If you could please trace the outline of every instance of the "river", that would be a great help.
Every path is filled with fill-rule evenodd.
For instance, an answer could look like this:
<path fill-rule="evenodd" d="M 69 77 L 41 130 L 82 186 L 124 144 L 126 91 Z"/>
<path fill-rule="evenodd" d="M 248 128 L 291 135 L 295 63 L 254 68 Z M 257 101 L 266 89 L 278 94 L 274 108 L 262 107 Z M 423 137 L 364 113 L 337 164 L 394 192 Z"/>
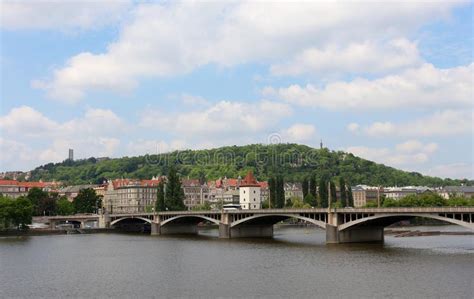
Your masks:
<path fill-rule="evenodd" d="M 218 239 L 215 229 L 201 231 L 199 236 L 174 237 L 125 234 L 106 234 L 60 235 L 0 238 L 0 297 L 45 297 L 49 298 L 88 297 L 141 298 L 146 297 L 234 297 L 361 298 L 472 298 L 474 293 L 474 236 L 434 236 L 398 238 L 386 236 L 385 244 L 325 245 L 325 233 L 319 228 L 276 228 L 274 239 Z M 442 229 L 457 230 L 450 226 Z"/>

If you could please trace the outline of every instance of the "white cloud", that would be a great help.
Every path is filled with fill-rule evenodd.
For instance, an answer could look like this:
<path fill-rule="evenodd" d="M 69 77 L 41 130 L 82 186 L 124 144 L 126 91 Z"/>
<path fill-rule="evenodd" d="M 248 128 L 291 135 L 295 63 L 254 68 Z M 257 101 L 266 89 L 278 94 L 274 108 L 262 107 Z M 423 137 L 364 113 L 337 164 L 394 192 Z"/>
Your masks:
<path fill-rule="evenodd" d="M 314 141 L 314 140 L 316 133 L 316 129 L 314 125 L 308 124 L 297 123 L 282 131 L 281 134 L 282 142 L 297 142 L 295 143 Z"/>
<path fill-rule="evenodd" d="M 437 108 L 444 107 L 472 107 L 473 93 L 472 80 L 474 72 L 474 63 L 467 66 L 463 66 L 446 69 L 438 69 L 430 64 L 425 64 L 418 68 L 410 69 L 395 75 L 390 75 L 373 80 L 358 78 L 348 82 L 340 81 L 330 83 L 321 88 L 309 84 L 304 87 L 297 85 L 292 85 L 286 88 L 275 89 L 267 87 L 262 91 L 267 95 L 274 94 L 290 103 L 303 106 L 320 107 L 331 109 L 384 109 L 399 108 L 410 109 L 422 107 L 433 107 Z"/>
<path fill-rule="evenodd" d="M 440 177 L 445 178 L 453 178 L 462 179 L 466 178 L 469 179 L 474 179 L 474 164 L 471 162 L 467 163 L 455 163 L 438 165 L 427 170 L 426 172 L 428 175 Z"/>
<path fill-rule="evenodd" d="M 316 2 L 294 3 L 265 2 L 209 3 L 190 2 L 145 3 L 137 5 L 132 14 L 131 20 L 124 25 L 117 41 L 108 45 L 106 52 L 97 54 L 85 52 L 70 58 L 64 67 L 54 70 L 52 78 L 41 81 L 34 81 L 34 86 L 44 88 L 51 97 L 70 102 L 79 101 L 88 90 L 100 89 L 126 91 L 136 86 L 139 78 L 155 76 L 172 76 L 187 73 L 205 64 L 216 64 L 224 67 L 253 62 L 264 63 L 275 63 L 296 55 L 304 49 L 325 49 L 327 45 L 338 44 L 359 45 L 371 40 L 396 39 L 410 32 L 427 22 L 447 17 L 453 7 L 457 7 L 465 1 L 413 2 L 374 2 L 369 5 L 353 2 Z M 410 42 L 393 42 L 397 53 L 393 61 L 396 66 L 411 63 L 415 55 Z M 340 46 L 344 49 L 351 46 Z"/>
<path fill-rule="evenodd" d="M 39 112 L 28 106 L 21 106 L 12 109 L 7 115 L 0 117 L 0 129 L 2 129 L 3 134 L 7 133 L 11 133 L 11 135 L 23 135 L 27 137 L 41 137 L 46 132 L 51 132 L 55 131 L 58 125 L 57 123 L 49 119 Z"/>
<path fill-rule="evenodd" d="M 438 147 L 436 143 L 432 143 L 424 144 L 416 140 L 409 140 L 409 141 L 396 145 L 394 150 L 386 147 L 378 148 L 374 148 L 363 146 L 352 146 L 347 148 L 346 151 L 363 158 L 388 165 L 398 167 L 402 166 L 407 167 L 411 167 L 417 164 L 422 164 L 428 162 L 432 154 L 436 151 Z"/>
<path fill-rule="evenodd" d="M 376 122 L 363 128 L 362 131 L 369 136 L 380 137 L 407 136 L 447 136 L 464 134 L 468 134 L 472 135 L 474 126 L 474 112 L 467 110 L 446 110 L 437 112 L 432 115 L 404 123 L 380 122 Z"/>
<path fill-rule="evenodd" d="M 83 158 L 93 156 L 113 156 L 119 148 L 120 141 L 119 136 L 129 129 L 127 124 L 122 121 L 115 113 L 106 109 L 88 109 L 83 116 L 62 123 L 53 121 L 38 111 L 28 106 L 22 106 L 17 108 L 13 108 L 7 115 L 0 117 L 0 121 L 2 156 L 0 160 L 3 169 L 17 169 L 26 165 L 53 162 L 58 162 L 65 159 L 69 148 L 74 148 L 77 158 Z"/>
<path fill-rule="evenodd" d="M 14 30 L 34 29 L 32 30 L 57 30 L 59 31 L 83 29 L 91 29 L 117 22 L 131 5 L 131 1 L 127 0 L 105 0 L 99 1 L 77 0 L 20 1 L 11 0 L 1 1 L 0 7 L 1 11 L 0 27 L 3 29 Z"/>
<path fill-rule="evenodd" d="M 273 126 L 282 118 L 291 115 L 292 110 L 288 105 L 264 100 L 254 104 L 252 103 L 221 101 L 211 106 L 201 110 L 197 110 L 190 112 L 183 112 L 172 115 L 163 111 L 155 110 L 148 110 L 143 113 L 140 125 L 144 127 L 151 127 L 176 134 L 180 136 L 191 138 L 203 137 L 222 138 L 219 134 L 223 134 L 227 136 L 238 134 L 253 134 L 257 132 L 261 132 Z"/>
<path fill-rule="evenodd" d="M 27 169 L 35 159 L 35 153 L 33 150 L 23 143 L 18 142 L 14 140 L 7 140 L 1 137 L 0 138 L 0 150 L 2 154 L 0 156 L 0 169 L 5 170 L 18 170 Z"/>
<path fill-rule="evenodd" d="M 288 62 L 271 66 L 271 74 L 277 75 L 325 74 L 359 73 L 386 73 L 390 71 L 395 71 L 403 68 L 412 67 L 421 64 L 422 60 L 419 54 L 416 44 L 402 38 L 392 40 L 384 44 L 379 44 L 373 41 L 365 41 L 361 43 L 352 43 L 342 48 L 338 45 L 331 45 L 327 46 L 323 49 L 313 48 L 305 49 Z"/>
<path fill-rule="evenodd" d="M 407 153 L 411 153 L 419 151 L 423 151 L 427 153 L 432 153 L 436 151 L 438 147 L 439 146 L 435 143 L 424 144 L 417 140 L 409 140 L 407 141 L 396 145 L 396 150 L 399 152 Z"/>

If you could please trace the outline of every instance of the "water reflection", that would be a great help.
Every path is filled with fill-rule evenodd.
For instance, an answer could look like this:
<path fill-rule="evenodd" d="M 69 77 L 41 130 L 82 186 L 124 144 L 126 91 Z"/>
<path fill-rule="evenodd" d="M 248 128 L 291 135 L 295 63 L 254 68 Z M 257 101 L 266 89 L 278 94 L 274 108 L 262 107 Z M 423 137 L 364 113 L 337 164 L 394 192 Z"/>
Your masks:
<path fill-rule="evenodd" d="M 331 246 L 325 245 L 325 234 L 323 230 L 312 228 L 276 228 L 274 239 L 218 239 L 216 229 L 201 231 L 199 236 L 163 236 L 155 237 L 135 234 L 65 235 L 12 238 L 0 238 L 0 297 L 150 297 L 357 297 L 446 297 L 471 298 L 472 288 L 474 246 L 472 236 L 437 236 L 404 238 L 386 237 L 386 244 L 347 244 Z"/>

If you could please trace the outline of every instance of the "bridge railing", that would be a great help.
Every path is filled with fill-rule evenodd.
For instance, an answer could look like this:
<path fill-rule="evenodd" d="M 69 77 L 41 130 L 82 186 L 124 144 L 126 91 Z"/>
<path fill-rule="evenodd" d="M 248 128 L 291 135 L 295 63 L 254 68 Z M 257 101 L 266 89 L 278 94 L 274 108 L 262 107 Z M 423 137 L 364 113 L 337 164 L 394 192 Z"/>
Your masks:
<path fill-rule="evenodd" d="M 470 213 L 474 212 L 474 207 L 394 207 L 392 208 L 349 208 L 331 209 L 340 213 L 454 213 Z"/>

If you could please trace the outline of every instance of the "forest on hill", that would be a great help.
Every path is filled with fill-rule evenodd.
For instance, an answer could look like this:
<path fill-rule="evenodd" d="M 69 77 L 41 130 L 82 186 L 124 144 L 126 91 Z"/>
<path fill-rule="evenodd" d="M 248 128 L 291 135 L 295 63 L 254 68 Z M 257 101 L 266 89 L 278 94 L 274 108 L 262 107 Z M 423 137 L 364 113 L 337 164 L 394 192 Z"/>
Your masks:
<path fill-rule="evenodd" d="M 286 181 L 292 182 L 300 181 L 307 176 L 315 175 L 317 179 L 324 177 L 336 179 L 342 177 L 348 182 L 353 185 L 361 184 L 387 186 L 403 186 L 408 185 L 421 186 L 472 185 L 472 180 L 460 180 L 448 179 L 426 176 L 416 172 L 408 172 L 400 170 L 357 157 L 352 154 L 341 151 L 331 151 L 326 148 L 317 149 L 297 144 L 277 144 L 267 145 L 256 144 L 243 146 L 230 146 L 213 149 L 201 150 L 186 150 L 160 154 L 118 158 L 111 159 L 105 158 L 98 159 L 94 158 L 73 161 L 67 160 L 60 163 L 51 163 L 38 167 L 32 171 L 31 180 L 55 181 L 61 181 L 67 184 L 101 183 L 107 179 L 124 178 L 149 179 L 154 176 L 165 175 L 171 165 L 175 165 L 182 178 L 196 178 L 210 180 L 222 177 L 235 178 L 239 176 L 244 177 L 249 170 L 253 171 L 258 180 L 263 181 L 274 175 L 282 175 Z"/>

